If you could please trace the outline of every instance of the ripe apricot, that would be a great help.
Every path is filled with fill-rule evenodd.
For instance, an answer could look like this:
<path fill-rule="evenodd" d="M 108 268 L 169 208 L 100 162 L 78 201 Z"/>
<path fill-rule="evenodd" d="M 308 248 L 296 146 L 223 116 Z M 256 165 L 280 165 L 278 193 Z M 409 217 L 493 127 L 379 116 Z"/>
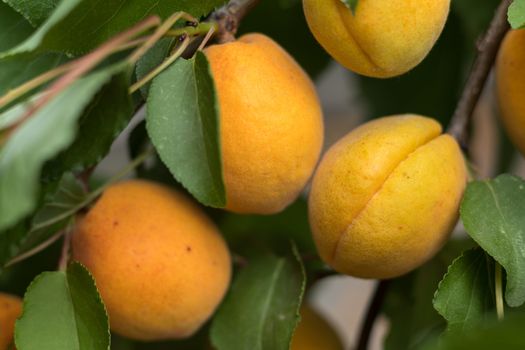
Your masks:
<path fill-rule="evenodd" d="M 382 118 L 367 123 L 355 129 L 335 144 L 324 156 L 315 175 L 309 200 L 309 218 L 318 251 L 325 262 L 341 273 L 363 278 L 392 278 L 406 273 L 416 268 L 432 257 L 445 243 L 457 220 L 458 208 L 466 182 L 466 170 L 463 157 L 457 143 L 451 136 L 441 133 L 441 125 L 432 119 L 414 115 L 403 115 Z"/>
<path fill-rule="evenodd" d="M 291 350 L 317 350 L 321 349 L 326 350 L 343 350 L 343 346 L 337 334 L 325 319 L 308 306 L 303 306 L 301 309 L 301 319 L 296 329 L 292 339 Z"/>
<path fill-rule="evenodd" d="M 351 10 L 344 5 L 342 0 L 303 0 L 304 11 L 310 29 L 317 40 L 331 56 L 344 66 L 360 74 L 380 78 L 387 78 L 403 74 L 415 67 L 425 58 L 439 37 L 444 27 L 450 9 L 450 0 L 360 0 L 354 15 Z"/>
<path fill-rule="evenodd" d="M 503 124 L 510 138 L 521 153 L 525 155 L 525 54 L 524 50 L 525 44 L 525 30 L 512 30 L 507 33 L 500 49 L 496 66 L 496 87 Z"/>
<path fill-rule="evenodd" d="M 18 297 L 10 294 L 0 293 L 0 350 L 8 350 L 10 345 L 13 343 L 13 339 L 15 323 L 16 319 L 21 315 L 22 311 L 22 300 Z"/>
<path fill-rule="evenodd" d="M 323 129 L 322 112 L 314 86 L 310 79 L 293 58 L 271 39 L 261 34 L 247 34 L 232 42 L 208 47 L 205 52 L 210 63 L 217 90 L 220 108 L 220 133 L 224 180 L 226 189 L 227 209 L 240 213 L 271 214 L 281 211 L 296 198 L 310 177 L 318 160 L 323 140 Z"/>
<path fill-rule="evenodd" d="M 231 265 L 228 249 L 217 229 L 198 207 L 184 196 L 166 187 L 137 179 L 116 184 L 108 188 L 94 206 L 78 224 L 72 238 L 73 258 L 86 266 L 93 275 L 108 312 L 112 330 L 126 337 L 141 340 L 155 340 L 187 337 L 194 333 L 212 314 L 223 297 L 230 281 Z"/>

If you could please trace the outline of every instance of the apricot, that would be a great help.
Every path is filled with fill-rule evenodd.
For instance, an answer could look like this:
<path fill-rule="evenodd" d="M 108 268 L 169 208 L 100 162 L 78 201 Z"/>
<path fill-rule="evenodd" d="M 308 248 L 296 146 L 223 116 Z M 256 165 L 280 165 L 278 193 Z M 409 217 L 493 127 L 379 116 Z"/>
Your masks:
<path fill-rule="evenodd" d="M 496 65 L 496 89 L 503 123 L 510 138 L 521 153 L 525 155 L 525 54 L 524 50 L 525 44 L 525 30 L 511 30 L 506 35 L 499 52 Z"/>
<path fill-rule="evenodd" d="M 184 196 L 168 188 L 151 182 L 132 180 L 110 186 L 87 214 L 79 221 L 72 238 L 73 258 L 86 266 L 93 275 L 108 312 L 111 329 L 120 335 L 139 340 L 153 340 L 189 337 L 211 316 L 223 297 L 229 285 L 231 270 L 231 263 L 228 249 L 223 239 L 214 225 L 197 206 Z"/>
<path fill-rule="evenodd" d="M 301 319 L 296 329 L 292 339 L 291 350 L 317 350 L 321 349 L 326 350 L 343 350 L 343 346 L 337 334 L 325 319 L 308 306 L 303 306 L 301 309 Z"/>
<path fill-rule="evenodd" d="M 12 295 L 3 293 L 0 293 L 0 350 L 8 350 L 13 342 L 14 330 L 16 319 L 21 315 L 22 311 L 22 300 L 17 296 Z"/>
<path fill-rule="evenodd" d="M 332 57 L 345 67 L 360 74 L 372 77 L 386 78 L 404 74 L 419 64 L 426 56 L 434 45 L 443 30 L 450 9 L 450 0 L 360 0 L 354 15 L 350 9 L 344 5 L 342 0 L 303 0 L 304 11 L 310 29 L 316 39 Z"/>
<path fill-rule="evenodd" d="M 434 255 L 444 244 L 457 221 L 459 205 L 467 178 L 465 163 L 457 142 L 449 135 L 442 135 L 441 125 L 432 119 L 415 115 L 401 115 L 381 118 L 367 123 L 355 129 L 335 144 L 324 156 L 315 174 L 309 200 L 309 218 L 318 251 L 323 260 L 339 272 L 357 277 L 382 279 L 400 276 L 420 266 Z"/>
<path fill-rule="evenodd" d="M 209 47 L 205 50 L 215 82 L 220 108 L 220 133 L 223 170 L 227 201 L 226 209 L 239 213 L 270 214 L 281 211 L 297 197 L 312 174 L 318 160 L 323 140 L 323 124 L 321 107 L 312 81 L 290 55 L 271 39 L 261 34 L 247 34 L 235 41 Z"/>

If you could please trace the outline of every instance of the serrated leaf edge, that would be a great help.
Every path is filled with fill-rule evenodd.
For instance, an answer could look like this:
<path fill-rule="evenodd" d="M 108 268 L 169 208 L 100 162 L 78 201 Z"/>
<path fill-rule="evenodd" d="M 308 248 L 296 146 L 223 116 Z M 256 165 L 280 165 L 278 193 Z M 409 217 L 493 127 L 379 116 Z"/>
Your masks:
<path fill-rule="evenodd" d="M 492 181 L 496 182 L 501 181 L 504 179 L 507 179 L 515 181 L 524 182 L 523 178 L 510 174 L 505 173 L 500 175 L 493 179 L 485 180 L 473 181 L 480 184 L 488 184 Z M 508 272 L 506 266 L 501 262 L 501 258 L 499 255 L 498 257 L 494 256 L 489 252 L 482 247 L 484 242 L 480 242 L 477 238 L 472 236 L 466 226 L 464 225 L 466 233 L 478 244 L 479 248 L 483 250 L 486 254 L 493 258 L 496 262 L 500 264 L 506 273 L 508 278 Z M 509 302 L 509 295 L 513 289 L 509 289 L 508 282 L 505 286 L 505 294 L 504 298 L 508 305 L 512 307 L 518 307 L 524 304 L 517 304 Z M 465 196 L 464 195 L 459 209 L 461 221 L 463 222 L 462 216 L 464 212 L 463 203 Z M 486 185 L 490 188 L 493 188 L 489 185 Z M 497 197 L 494 198 L 497 200 Z"/>
<path fill-rule="evenodd" d="M 307 276 L 306 275 L 306 270 L 300 254 L 297 245 L 294 240 L 291 240 L 290 243 L 293 257 L 295 258 L 300 267 L 302 278 L 301 290 L 300 293 L 296 311 L 296 321 L 294 326 L 292 330 L 292 335 L 289 342 L 289 347 L 291 347 L 293 339 L 294 334 L 297 329 L 302 318 L 300 314 L 300 310 L 303 302 L 306 289 Z"/>
<path fill-rule="evenodd" d="M 111 346 L 111 333 L 109 325 L 109 315 L 106 307 L 104 302 L 103 301 L 95 279 L 91 273 L 86 266 L 78 261 L 72 261 L 68 266 L 67 271 L 69 271 L 70 267 L 76 265 L 80 266 L 89 277 L 95 288 L 97 296 L 95 298 L 99 305 L 101 305 L 105 315 L 108 326 L 107 328 L 108 344 L 107 350 L 110 350 Z M 66 281 L 67 279 L 67 272 L 66 274 Z M 69 287 L 69 283 L 68 281 L 68 285 Z"/>

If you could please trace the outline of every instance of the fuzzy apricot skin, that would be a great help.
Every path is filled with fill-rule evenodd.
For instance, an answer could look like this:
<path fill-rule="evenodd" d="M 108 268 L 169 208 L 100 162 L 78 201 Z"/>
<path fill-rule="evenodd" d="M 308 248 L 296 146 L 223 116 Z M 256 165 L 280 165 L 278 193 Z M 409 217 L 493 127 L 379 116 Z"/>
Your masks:
<path fill-rule="evenodd" d="M 303 5 L 306 18 L 311 31 L 316 39 L 332 57 L 345 67 L 360 74 L 372 77 L 385 78 L 401 75 L 407 72 L 416 66 L 425 58 L 432 48 L 443 30 L 450 9 L 450 0 L 360 0 L 354 16 L 349 8 L 345 6 L 341 0 L 303 0 Z"/>
<path fill-rule="evenodd" d="M 296 198 L 311 176 L 319 157 L 323 139 L 323 124 L 321 107 L 312 81 L 290 55 L 271 39 L 261 34 L 247 34 L 232 42 L 208 47 L 205 52 L 211 66 L 220 105 L 220 133 L 223 170 L 227 201 L 226 209 L 239 213 L 270 214 L 280 212 Z"/>
<path fill-rule="evenodd" d="M 332 327 L 328 324 L 326 320 L 308 306 L 303 306 L 300 313 L 301 319 L 293 335 L 291 346 L 290 350 L 317 350 L 321 349 L 326 350 L 343 350 L 343 346 L 339 337 Z"/>
<path fill-rule="evenodd" d="M 525 155 L 525 49 L 525 30 L 511 30 L 506 35 L 499 52 L 496 67 L 496 89 L 503 123 L 508 134 L 511 140 L 521 153 Z"/>
<path fill-rule="evenodd" d="M 13 341 L 14 330 L 16 319 L 21 315 L 22 311 L 22 300 L 17 296 L 12 295 L 3 293 L 0 293 L 0 350 L 8 350 Z"/>
<path fill-rule="evenodd" d="M 144 341 L 190 337 L 210 317 L 222 299 L 230 283 L 231 265 L 229 251 L 223 239 L 214 225 L 197 206 L 184 196 L 166 187 L 146 181 L 133 180 L 116 184 L 108 188 L 95 205 L 78 224 L 72 240 L 73 258 L 86 266 L 93 275 L 108 312 L 112 330 L 123 336 Z"/>
<path fill-rule="evenodd" d="M 432 119 L 414 115 L 402 115 L 378 119 L 367 123 L 355 129 L 333 146 L 323 158 L 314 177 L 309 200 L 309 218 L 316 244 L 323 260 L 339 272 L 361 278 L 385 279 L 400 276 L 418 267 L 431 258 L 443 246 L 457 221 L 459 204 L 465 187 L 467 175 L 464 160 L 456 141 L 449 135 L 441 133 L 441 125 Z"/>

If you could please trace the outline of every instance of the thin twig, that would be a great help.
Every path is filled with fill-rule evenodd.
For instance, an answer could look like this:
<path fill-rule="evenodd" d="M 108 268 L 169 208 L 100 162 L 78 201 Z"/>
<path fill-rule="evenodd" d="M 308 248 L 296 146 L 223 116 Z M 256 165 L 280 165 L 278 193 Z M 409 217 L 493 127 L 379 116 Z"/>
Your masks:
<path fill-rule="evenodd" d="M 58 267 L 58 271 L 65 271 L 69 262 L 70 254 L 71 239 L 74 228 L 74 222 L 75 220 L 73 216 L 69 221 L 68 225 L 64 231 L 64 239 L 59 260 Z"/>
<path fill-rule="evenodd" d="M 184 19 L 190 21 L 197 21 L 192 16 L 184 12 L 177 12 L 172 15 L 160 25 L 154 33 L 149 37 L 147 41 L 134 52 L 131 55 L 128 60 L 131 64 L 135 64 L 138 60 L 141 57 L 163 37 L 173 26 L 179 19 Z"/>
<path fill-rule="evenodd" d="M 382 306 L 387 293 L 390 282 L 389 280 L 383 280 L 378 282 L 377 286 L 372 299 L 369 305 L 366 316 L 362 324 L 359 339 L 355 350 L 367 350 L 371 334 L 376 320 L 378 316 L 381 312 Z"/>
<path fill-rule="evenodd" d="M 88 72 L 97 65 L 114 52 L 115 48 L 127 43 L 143 32 L 159 24 L 160 20 L 158 17 L 151 17 L 141 22 L 110 40 L 106 42 L 94 51 L 84 56 L 77 60 L 75 66 L 68 72 L 52 84 L 46 91 L 25 113 L 19 120 L 6 131 L 7 138 L 20 125 L 33 115 L 34 112 L 39 109 L 72 84 L 79 78 Z"/>
<path fill-rule="evenodd" d="M 0 108 L 3 108 L 11 102 L 24 95 L 65 73 L 69 71 L 75 67 L 80 59 L 78 59 L 63 64 L 36 77 L 9 91 L 4 95 L 0 97 Z M 114 49 L 113 54 L 133 48 L 145 42 L 147 38 L 143 37 L 128 42 Z"/>
<path fill-rule="evenodd" d="M 76 178 L 80 184 L 84 194 L 88 194 L 90 191 L 90 179 L 96 167 L 97 166 L 90 166 L 79 173 L 75 175 Z"/>
<path fill-rule="evenodd" d="M 468 151 L 469 129 L 473 114 L 499 50 L 502 41 L 509 28 L 507 17 L 507 13 L 511 0 L 502 0 L 484 37 L 478 46 L 478 54 L 454 114 L 447 132 L 456 138 L 464 150 Z"/>
<path fill-rule="evenodd" d="M 64 234 L 64 230 L 58 231 L 46 240 L 41 243 L 33 248 L 13 258 L 7 262 L 4 266 L 6 268 L 26 259 L 44 250 L 55 242 Z"/>
<path fill-rule="evenodd" d="M 80 203 L 76 205 L 69 210 L 36 225 L 32 228 L 32 232 L 49 226 L 59 222 L 76 213 L 76 212 L 92 203 L 108 186 L 114 183 L 119 180 L 130 172 L 147 159 L 148 156 L 152 153 L 152 149 L 148 149 L 137 157 L 120 171 L 115 175 L 109 179 L 106 183 L 98 188 L 92 192 Z"/>

